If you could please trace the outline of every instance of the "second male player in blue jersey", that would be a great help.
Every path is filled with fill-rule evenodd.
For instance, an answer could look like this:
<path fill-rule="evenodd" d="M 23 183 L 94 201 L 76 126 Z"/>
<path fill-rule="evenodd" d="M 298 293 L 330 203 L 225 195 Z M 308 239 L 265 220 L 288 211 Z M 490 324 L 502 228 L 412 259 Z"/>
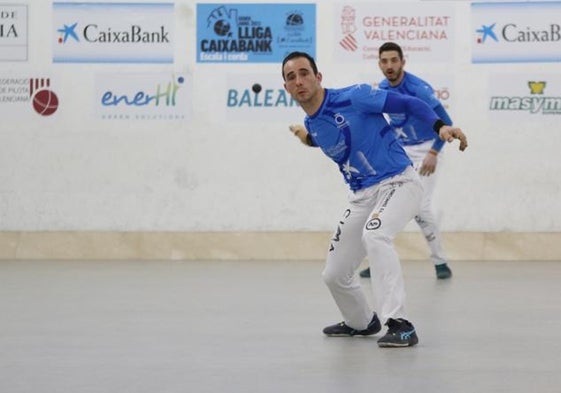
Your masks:
<path fill-rule="evenodd" d="M 423 193 L 421 182 L 408 157 L 393 131 L 384 118 L 383 113 L 407 113 L 431 125 L 444 141 L 460 140 L 460 150 L 467 148 L 467 139 L 460 129 L 446 125 L 426 103 L 416 98 L 374 88 L 366 83 L 339 89 L 322 88 L 322 77 L 313 58 L 305 52 L 292 52 L 283 59 L 282 72 L 285 88 L 306 113 L 305 127 L 290 128 L 304 144 L 318 147 L 336 163 L 351 191 L 348 204 L 333 236 L 322 276 L 345 321 L 327 327 L 322 331 L 329 336 L 373 335 L 381 330 L 381 319 L 388 327 L 387 333 L 377 341 L 380 347 L 405 347 L 414 345 L 419 341 L 414 326 L 407 318 L 405 310 L 405 289 L 399 258 L 393 244 L 394 237 L 418 213 Z M 356 271 L 366 256 L 374 273 L 372 279 L 380 316 L 370 310 Z"/>
<path fill-rule="evenodd" d="M 415 168 L 420 175 L 424 190 L 420 213 L 414 217 L 422 232 L 431 251 L 431 260 L 435 267 L 437 278 L 446 279 L 452 277 L 452 272 L 448 265 L 443 251 L 440 231 L 437 224 L 432 204 L 432 197 L 436 183 L 436 174 L 438 157 L 444 143 L 434 132 L 430 125 L 406 113 L 389 113 L 391 127 L 396 133 L 406 152 L 413 162 Z M 447 125 L 451 125 L 452 121 L 442 104 L 436 97 L 433 89 L 427 82 L 404 70 L 405 61 L 401 47 L 397 43 L 387 42 L 379 47 L 379 58 L 378 65 L 385 77 L 379 84 L 380 89 L 388 90 L 419 98 L 428 104 Z M 363 277 L 370 277 L 370 269 L 368 268 L 359 273 Z"/>

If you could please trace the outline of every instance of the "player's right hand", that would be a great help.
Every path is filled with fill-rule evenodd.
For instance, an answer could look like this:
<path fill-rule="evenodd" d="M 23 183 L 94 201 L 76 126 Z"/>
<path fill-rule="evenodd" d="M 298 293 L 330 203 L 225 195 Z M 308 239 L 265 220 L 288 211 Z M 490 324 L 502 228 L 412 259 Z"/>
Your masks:
<path fill-rule="evenodd" d="M 468 145 L 467 138 L 460 128 L 445 125 L 441 127 L 439 131 L 439 135 L 441 139 L 448 142 L 452 142 L 454 139 L 458 139 L 460 142 L 459 150 L 464 151 Z"/>

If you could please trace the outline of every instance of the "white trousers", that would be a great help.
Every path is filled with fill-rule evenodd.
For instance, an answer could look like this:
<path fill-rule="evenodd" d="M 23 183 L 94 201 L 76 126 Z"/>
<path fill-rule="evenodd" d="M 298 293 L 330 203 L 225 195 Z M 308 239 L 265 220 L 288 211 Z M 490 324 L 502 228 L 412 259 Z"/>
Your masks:
<path fill-rule="evenodd" d="M 323 274 L 323 278 L 331 293 L 347 325 L 355 329 L 364 330 L 373 317 L 361 286 L 357 271 L 363 259 L 367 256 L 372 273 L 371 278 L 379 317 L 384 324 L 388 318 L 406 318 L 405 309 L 405 291 L 403 277 L 399 258 L 393 243 L 394 238 L 418 212 L 423 192 L 419 177 L 412 167 L 408 167 L 404 172 L 370 187 L 350 194 L 348 206 L 339 222 L 331 242 Z"/>
<path fill-rule="evenodd" d="M 439 171 L 442 153 L 439 153 L 437 166 L 435 172 L 429 176 L 420 176 L 424 191 L 419 214 L 414 217 L 423 234 L 429 247 L 431 255 L 430 256 L 431 260 L 435 265 L 438 264 L 446 263 L 447 259 L 442 247 L 442 237 L 437 222 L 433 206 L 432 198 L 436 183 L 437 175 Z M 404 146 L 405 151 L 413 162 L 415 170 L 418 172 L 426 155 L 432 147 L 434 141 L 428 141 L 417 145 Z"/>

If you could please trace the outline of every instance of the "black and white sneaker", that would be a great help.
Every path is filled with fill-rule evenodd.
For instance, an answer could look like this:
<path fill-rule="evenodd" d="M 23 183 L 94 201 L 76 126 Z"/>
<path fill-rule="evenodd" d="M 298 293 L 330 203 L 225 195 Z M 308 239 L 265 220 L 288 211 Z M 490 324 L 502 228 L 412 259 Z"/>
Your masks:
<path fill-rule="evenodd" d="M 366 329 L 362 330 L 357 330 L 350 327 L 344 322 L 329 326 L 323 329 L 323 333 L 328 336 L 333 337 L 344 337 L 361 336 L 365 336 L 372 335 L 378 333 L 381 329 L 381 324 L 379 319 L 376 313 L 374 313 L 373 317 Z"/>
<path fill-rule="evenodd" d="M 413 346 L 418 343 L 418 338 L 414 326 L 408 321 L 404 319 L 395 319 L 389 318 L 385 325 L 388 326 L 388 331 L 383 337 L 378 340 L 378 345 L 381 347 L 404 347 Z"/>

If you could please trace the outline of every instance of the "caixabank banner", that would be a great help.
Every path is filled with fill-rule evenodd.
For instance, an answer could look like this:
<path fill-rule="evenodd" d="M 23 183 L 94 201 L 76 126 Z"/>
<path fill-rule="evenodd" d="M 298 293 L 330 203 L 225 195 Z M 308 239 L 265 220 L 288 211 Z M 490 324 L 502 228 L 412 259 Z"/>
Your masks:
<path fill-rule="evenodd" d="M 197 62 L 204 63 L 280 63 L 288 53 L 295 51 L 304 51 L 315 57 L 316 47 L 316 4 L 254 4 L 244 3 L 240 4 L 220 3 L 218 4 L 197 4 Z"/>
<path fill-rule="evenodd" d="M 561 2 L 548 2 L 541 1 L 535 2 L 471 3 L 472 17 L 472 63 L 536 62 L 561 62 Z"/>
<path fill-rule="evenodd" d="M 174 3 L 86 3 L 54 2 L 53 7 L 53 62 L 58 63 L 173 63 L 174 41 Z"/>

